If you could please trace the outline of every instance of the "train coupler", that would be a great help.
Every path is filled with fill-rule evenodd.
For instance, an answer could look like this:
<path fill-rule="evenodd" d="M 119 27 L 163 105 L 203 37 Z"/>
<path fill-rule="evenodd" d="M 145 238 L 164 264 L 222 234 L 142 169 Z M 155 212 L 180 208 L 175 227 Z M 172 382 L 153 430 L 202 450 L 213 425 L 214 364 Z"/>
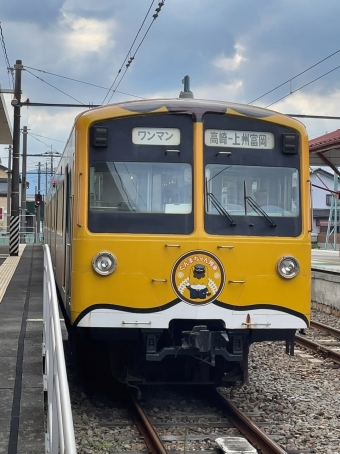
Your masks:
<path fill-rule="evenodd" d="M 205 325 L 200 325 L 195 327 L 190 331 L 183 331 L 182 334 L 183 335 L 181 348 L 186 349 L 194 348 L 199 350 L 199 352 L 204 353 L 210 351 L 216 347 L 220 347 L 224 344 L 225 346 L 228 341 L 229 343 L 229 338 L 226 332 L 220 331 L 209 331 Z"/>
<path fill-rule="evenodd" d="M 205 325 L 197 325 L 190 331 L 182 331 L 181 345 L 179 346 L 166 347 L 159 351 L 153 347 L 154 343 L 150 334 L 147 338 L 147 343 L 146 360 L 151 361 L 160 361 L 167 356 L 183 356 L 185 355 L 194 357 L 200 360 L 204 354 L 205 358 L 207 353 L 210 357 L 210 363 L 213 367 L 215 364 L 215 357 L 219 355 L 223 357 L 228 361 L 242 361 L 243 357 L 243 349 L 238 347 L 243 343 L 236 342 L 237 346 L 235 344 L 235 340 L 237 336 L 234 336 L 231 342 L 226 331 L 209 331 Z M 232 352 L 227 351 L 227 346 L 231 346 Z M 148 344 L 149 339 L 152 345 Z"/>

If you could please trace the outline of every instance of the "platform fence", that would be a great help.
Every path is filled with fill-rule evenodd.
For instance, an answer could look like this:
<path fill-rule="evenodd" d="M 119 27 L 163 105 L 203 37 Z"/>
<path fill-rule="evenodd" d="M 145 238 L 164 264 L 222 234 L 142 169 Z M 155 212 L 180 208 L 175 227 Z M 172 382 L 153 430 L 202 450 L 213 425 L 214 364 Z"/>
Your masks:
<path fill-rule="evenodd" d="M 76 447 L 69 389 L 67 377 L 58 304 L 57 296 L 50 253 L 49 247 L 44 244 L 44 272 L 43 305 L 43 345 L 44 367 L 44 389 L 47 394 L 47 421 L 45 439 L 45 454 L 76 454 Z"/>
<path fill-rule="evenodd" d="M 28 244 L 33 243 L 43 243 L 43 224 L 41 221 L 39 225 L 36 221 L 36 215 L 19 215 L 19 242 Z M 10 226 L 9 215 L 7 221 L 0 220 L 0 244 L 10 244 Z"/>

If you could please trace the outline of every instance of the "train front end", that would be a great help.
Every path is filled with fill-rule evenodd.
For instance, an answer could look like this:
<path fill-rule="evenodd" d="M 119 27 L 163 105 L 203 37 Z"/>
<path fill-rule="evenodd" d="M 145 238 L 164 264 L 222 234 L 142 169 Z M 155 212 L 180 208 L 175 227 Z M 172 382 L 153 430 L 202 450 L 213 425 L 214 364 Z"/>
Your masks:
<path fill-rule="evenodd" d="M 310 308 L 310 264 L 308 143 L 304 128 L 296 121 L 267 110 L 233 104 L 183 99 L 184 100 L 139 101 L 93 110 L 79 117 L 76 126 L 72 259 L 72 282 L 70 292 L 70 320 L 77 333 L 106 344 L 113 374 L 122 381 L 146 383 L 172 382 L 228 384 L 246 380 L 249 347 L 252 343 L 269 340 L 285 341 L 291 345 L 296 330 L 309 326 Z"/>

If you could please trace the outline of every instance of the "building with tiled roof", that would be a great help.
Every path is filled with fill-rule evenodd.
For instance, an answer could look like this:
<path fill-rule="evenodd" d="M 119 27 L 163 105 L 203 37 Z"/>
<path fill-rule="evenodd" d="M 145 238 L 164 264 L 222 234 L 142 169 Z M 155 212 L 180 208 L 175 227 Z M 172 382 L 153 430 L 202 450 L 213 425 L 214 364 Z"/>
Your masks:
<path fill-rule="evenodd" d="M 317 149 L 317 151 L 321 151 L 323 149 L 330 149 L 340 147 L 340 129 L 336 129 L 338 130 L 332 132 L 313 139 L 309 141 L 309 145 L 310 151 Z"/>
<path fill-rule="evenodd" d="M 332 200 L 333 196 L 331 191 L 334 191 L 334 174 L 340 175 L 338 168 L 340 165 L 340 129 L 313 139 L 309 141 L 310 159 L 311 166 L 316 165 L 321 165 L 326 167 L 312 170 L 310 176 L 312 187 L 313 225 L 313 233 L 317 235 L 317 243 L 322 246 L 327 242 L 332 245 L 335 241 L 332 233 L 327 240 L 327 232 L 334 231 L 334 224 L 337 223 L 337 247 L 339 247 L 340 239 L 339 226 L 339 213 L 340 201 L 338 201 L 337 215 L 335 220 L 335 211 L 332 207 Z M 329 169 L 334 173 L 326 171 Z M 337 189 L 340 190 L 340 184 Z"/>
<path fill-rule="evenodd" d="M 326 166 L 332 169 L 336 173 L 340 176 L 340 171 L 339 173 L 338 167 L 340 167 L 340 129 L 323 135 L 319 137 L 313 139 L 309 141 L 310 159 L 310 166 Z"/>

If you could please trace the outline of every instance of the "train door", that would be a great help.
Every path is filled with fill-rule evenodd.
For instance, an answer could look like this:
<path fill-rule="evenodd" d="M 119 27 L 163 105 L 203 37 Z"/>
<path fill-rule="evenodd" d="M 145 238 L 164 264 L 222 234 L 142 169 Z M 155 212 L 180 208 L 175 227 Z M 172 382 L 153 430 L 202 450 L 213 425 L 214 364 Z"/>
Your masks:
<path fill-rule="evenodd" d="M 50 230 L 50 249 L 51 257 L 53 268 L 55 268 L 56 255 L 55 248 L 55 239 L 56 233 L 55 229 L 56 209 L 56 198 L 54 195 L 51 200 L 50 207 L 51 205 L 51 216 L 50 221 L 51 219 Z"/>
<path fill-rule="evenodd" d="M 72 199 L 70 196 L 70 184 L 71 180 L 70 177 L 70 172 L 68 166 L 66 166 L 65 171 L 65 180 L 64 203 L 64 212 L 65 216 L 64 233 L 64 266 L 63 283 L 63 287 L 65 294 L 65 304 L 67 312 L 69 313 L 70 282 L 71 262 L 71 227 L 72 205 Z"/>

